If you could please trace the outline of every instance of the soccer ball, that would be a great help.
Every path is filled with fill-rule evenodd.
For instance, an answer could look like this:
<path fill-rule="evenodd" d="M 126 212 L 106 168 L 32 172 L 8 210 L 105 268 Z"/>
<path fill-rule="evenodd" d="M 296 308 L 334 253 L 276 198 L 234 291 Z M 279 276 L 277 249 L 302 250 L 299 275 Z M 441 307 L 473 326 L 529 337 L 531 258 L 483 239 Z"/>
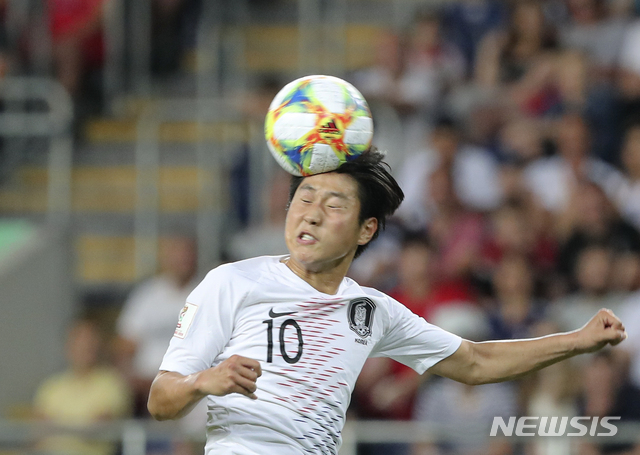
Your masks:
<path fill-rule="evenodd" d="M 306 176 L 335 170 L 342 164 L 358 157 L 369 149 L 373 134 L 373 123 L 369 108 L 364 98 L 352 85 L 341 79 L 330 76 L 315 75 L 300 78 L 288 84 L 276 95 L 269 108 L 265 123 L 265 132 L 268 148 L 281 166 L 288 172 L 297 176 Z"/>

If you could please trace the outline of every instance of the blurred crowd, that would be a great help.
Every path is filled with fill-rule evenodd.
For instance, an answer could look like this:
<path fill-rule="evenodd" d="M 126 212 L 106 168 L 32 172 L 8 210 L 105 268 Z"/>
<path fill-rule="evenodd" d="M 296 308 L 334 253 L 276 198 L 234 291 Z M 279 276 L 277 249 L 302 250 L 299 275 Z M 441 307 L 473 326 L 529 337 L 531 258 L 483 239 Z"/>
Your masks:
<path fill-rule="evenodd" d="M 376 142 L 384 149 L 407 198 L 378 240 L 354 263 L 350 275 L 361 284 L 383 290 L 426 320 L 471 340 L 514 339 L 578 329 L 601 307 L 613 309 L 627 327 L 629 338 L 618 348 L 553 366 L 517 382 L 471 387 L 427 375 L 420 377 L 407 367 L 388 359 L 372 359 L 365 365 L 352 401 L 351 418 L 425 421 L 455 435 L 439 445 L 361 445 L 358 454 L 542 454 L 536 442 L 523 447 L 486 438 L 494 416 L 621 416 L 623 421 L 640 421 L 640 10 L 633 0 L 454 0 L 419 11 L 407 28 L 380 35 L 374 65 L 347 76 L 370 102 L 375 120 L 393 118 L 394 131 L 384 122 L 376 123 Z M 181 237 L 166 244 L 161 274 L 133 290 L 118 319 L 110 370 L 98 369 L 95 324 L 82 320 L 70 330 L 71 337 L 84 339 L 82 350 L 69 343 L 69 372 L 45 382 L 34 401 L 38 417 L 72 423 L 82 410 L 86 422 L 129 415 L 145 416 L 146 392 L 170 338 L 186 296 L 196 283 L 194 243 Z M 236 260 L 259 254 L 286 254 L 282 236 L 288 187 L 281 175 L 275 175 L 264 199 L 265 221 L 239 232 L 227 245 L 227 259 Z M 82 45 L 62 38 L 54 43 L 58 67 L 75 64 Z M 583 444 L 580 454 L 639 454 L 640 446 Z M 50 415 L 78 400 L 79 380 L 99 403 L 64 415 Z M 242 193 L 247 175 L 230 175 L 234 197 Z M 54 36 L 65 36 L 65 21 L 51 22 Z M 71 71 L 63 82 L 73 94 L 78 82 Z M 192 429 L 204 424 L 204 411 L 196 409 Z M 85 41 L 96 30 L 88 25 L 76 30 Z M 234 210 L 244 214 L 246 201 L 234 200 Z M 484 437 L 469 444 L 465 436 L 477 433 Z M 183 1 L 156 3 L 177 8 Z M 561 443 L 553 454 L 568 453 Z M 247 170 L 245 160 L 236 169 Z M 51 0 L 51 5 L 71 3 Z"/>
<path fill-rule="evenodd" d="M 124 302 L 115 321 L 111 323 L 105 320 L 104 314 L 87 311 L 70 323 L 65 346 L 67 365 L 63 371 L 45 379 L 36 391 L 30 415 L 35 419 L 56 429 L 39 439 L 35 449 L 37 453 L 75 455 L 109 455 L 122 452 L 120 445 L 99 436 L 109 428 L 105 425 L 127 418 L 150 419 L 146 404 L 150 387 L 178 322 L 179 315 L 189 294 L 196 286 L 196 244 L 191 236 L 180 234 L 163 239 L 159 246 L 160 266 L 157 274 L 144 281 L 134 288 Z M 206 401 L 201 401 L 190 414 L 181 420 L 180 429 L 184 437 L 176 439 L 170 435 L 147 443 L 146 453 L 160 455 L 176 454 L 193 455 L 202 453 L 206 419 Z"/>
<path fill-rule="evenodd" d="M 129 0 L 115 2 L 111 0 L 40 0 L 30 1 L 0 0 L 0 79 L 5 76 L 34 75 L 50 75 L 55 77 L 68 92 L 75 104 L 77 116 L 100 114 L 103 107 L 104 67 L 107 63 L 108 54 L 115 51 L 107 25 L 109 21 L 124 19 L 125 23 L 114 24 L 117 30 L 124 30 L 137 19 L 133 15 L 133 2 Z M 153 0 L 142 4 L 149 10 L 149 72 L 156 77 L 161 77 L 177 72 L 186 53 L 194 47 L 196 22 L 201 0 Z M 134 38 L 130 31 L 119 37 L 125 44 L 119 51 L 124 53 L 121 64 L 128 69 L 133 63 L 128 53 Z M 108 19 L 116 6 L 123 9 L 122 18 Z"/>
<path fill-rule="evenodd" d="M 531 415 L 546 416 L 622 416 L 622 421 L 640 421 L 640 193 L 638 189 L 640 165 L 640 23 L 634 2 L 611 0 L 457 1 L 419 12 L 408 29 L 381 37 L 375 66 L 354 73 L 351 79 L 371 103 L 374 117 L 378 106 L 392 107 L 406 142 L 399 147 L 383 142 L 406 198 L 384 235 L 354 265 L 350 274 L 362 284 L 382 289 L 429 321 L 475 341 L 531 337 L 581 328 L 600 307 L 611 308 L 626 323 L 630 338 L 621 348 L 556 366 L 515 383 L 468 387 L 438 378 L 420 378 L 407 368 L 387 359 L 370 359 L 361 376 L 353 401 L 353 413 L 361 418 L 414 419 L 448 429 L 459 437 L 444 443 L 410 448 L 402 445 L 362 447 L 362 453 L 463 454 L 516 454 L 519 448 L 487 439 L 466 444 L 463 436 L 475 431 L 486 436 L 493 416 Z M 638 453 L 639 447 L 583 445 L 579 453 Z"/>

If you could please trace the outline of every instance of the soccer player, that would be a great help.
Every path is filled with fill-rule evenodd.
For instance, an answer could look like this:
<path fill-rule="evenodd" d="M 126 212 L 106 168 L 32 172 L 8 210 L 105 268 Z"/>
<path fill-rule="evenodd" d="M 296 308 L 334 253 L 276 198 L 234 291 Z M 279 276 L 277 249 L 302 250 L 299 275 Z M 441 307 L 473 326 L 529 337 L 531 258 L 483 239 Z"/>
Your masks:
<path fill-rule="evenodd" d="M 612 312 L 602 309 L 581 330 L 534 339 L 503 342 L 471 342 L 433 326 L 381 292 L 360 286 L 345 276 L 352 261 L 376 235 L 402 201 L 403 193 L 385 167 L 380 153 L 373 150 L 331 172 L 293 179 L 284 234 L 289 253 L 288 257 L 265 256 L 220 266 L 210 272 L 188 298 L 169 348 L 151 388 L 148 406 L 152 415 L 159 420 L 180 418 L 204 397 L 208 397 L 207 454 L 263 455 L 268 454 L 337 454 L 350 395 L 365 360 L 372 356 L 388 356 L 422 373 L 426 371 L 472 385 L 509 380 L 570 357 L 620 343 L 627 335 L 621 322 Z"/>

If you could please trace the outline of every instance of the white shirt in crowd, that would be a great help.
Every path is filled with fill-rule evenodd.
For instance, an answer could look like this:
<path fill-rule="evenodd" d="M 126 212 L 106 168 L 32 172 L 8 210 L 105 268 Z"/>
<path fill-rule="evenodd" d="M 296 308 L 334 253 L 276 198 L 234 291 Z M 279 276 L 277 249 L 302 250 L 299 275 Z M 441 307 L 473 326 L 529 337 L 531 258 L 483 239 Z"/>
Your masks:
<path fill-rule="evenodd" d="M 453 164 L 453 182 L 456 195 L 465 206 L 475 210 L 483 211 L 497 208 L 502 198 L 502 191 L 500 186 L 498 166 L 497 162 L 490 152 L 482 148 L 469 145 L 462 145 L 456 154 Z M 429 176 L 440 167 L 440 159 L 437 152 L 428 149 L 415 154 L 406 159 L 398 174 L 398 181 L 405 195 L 405 199 L 396 213 L 401 218 L 411 224 L 416 224 L 420 225 L 429 222 L 430 216 L 428 209 L 430 201 L 428 188 Z"/>
<path fill-rule="evenodd" d="M 640 74 L 640 20 L 637 20 L 627 27 L 620 53 L 620 66 L 623 68 Z"/>
<path fill-rule="evenodd" d="M 155 377 L 165 352 L 169 344 L 169 340 L 175 329 L 176 320 L 180 311 L 183 307 L 186 299 L 195 286 L 195 282 L 182 288 L 178 287 L 169 277 L 161 275 L 152 278 L 141 284 L 132 292 L 125 304 L 117 322 L 117 331 L 120 336 L 136 343 L 136 350 L 133 361 L 133 368 L 136 376 L 151 379 Z"/>
<path fill-rule="evenodd" d="M 414 410 L 414 420 L 427 423 L 433 428 L 440 429 L 454 437 L 448 443 L 453 453 L 467 455 L 485 453 L 492 453 L 490 445 L 496 439 L 489 436 L 491 424 L 496 416 L 508 421 L 509 417 L 518 415 L 517 393 L 513 384 L 509 383 L 486 384 L 473 387 L 447 379 L 430 382 L 429 387 L 421 389 L 417 395 Z"/>
<path fill-rule="evenodd" d="M 626 18 L 614 18 L 600 20 L 592 24 L 569 24 L 564 26 L 560 29 L 559 36 L 562 48 L 580 50 L 592 62 L 601 67 L 612 68 L 617 64 L 627 31 L 628 22 Z"/>
<path fill-rule="evenodd" d="M 188 298 L 180 317 L 177 329 L 160 368 L 186 375 L 214 367 L 235 354 L 260 361 L 263 373 L 257 382 L 256 401 L 239 394 L 208 398 L 209 415 L 205 453 L 214 454 L 255 455 L 269 453 L 283 455 L 304 453 L 338 454 L 346 412 L 356 380 L 367 357 L 387 356 L 401 362 L 421 373 L 456 351 L 462 342 L 459 337 L 430 324 L 393 299 L 373 289 L 363 287 L 345 277 L 335 295 L 321 293 L 295 274 L 282 262 L 283 256 L 266 256 L 224 265 L 212 270 Z"/>
<path fill-rule="evenodd" d="M 539 159 L 526 166 L 524 173 L 525 181 L 531 191 L 548 211 L 556 212 L 564 210 L 569 202 L 572 188 L 577 184 L 576 178 L 568 162 L 558 155 Z M 590 181 L 601 187 L 608 197 L 615 198 L 619 192 L 624 180 L 622 174 L 610 165 L 600 160 L 588 157 L 585 161 L 585 174 Z"/>

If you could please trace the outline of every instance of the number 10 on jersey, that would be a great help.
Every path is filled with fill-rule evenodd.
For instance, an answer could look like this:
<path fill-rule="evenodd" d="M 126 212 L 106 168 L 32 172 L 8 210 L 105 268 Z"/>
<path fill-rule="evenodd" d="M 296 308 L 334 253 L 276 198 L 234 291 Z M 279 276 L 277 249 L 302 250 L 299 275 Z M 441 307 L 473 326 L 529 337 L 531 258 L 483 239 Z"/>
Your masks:
<path fill-rule="evenodd" d="M 286 319 L 281 325 L 279 329 L 279 344 L 280 352 L 285 362 L 292 364 L 297 363 L 301 358 L 303 350 L 303 342 L 302 331 L 298 323 L 293 319 Z M 285 329 L 290 326 L 295 327 L 298 342 L 296 355 L 292 357 L 286 352 L 285 345 Z M 273 319 L 269 319 L 262 322 L 267 324 L 267 363 L 272 363 L 273 359 Z"/>

